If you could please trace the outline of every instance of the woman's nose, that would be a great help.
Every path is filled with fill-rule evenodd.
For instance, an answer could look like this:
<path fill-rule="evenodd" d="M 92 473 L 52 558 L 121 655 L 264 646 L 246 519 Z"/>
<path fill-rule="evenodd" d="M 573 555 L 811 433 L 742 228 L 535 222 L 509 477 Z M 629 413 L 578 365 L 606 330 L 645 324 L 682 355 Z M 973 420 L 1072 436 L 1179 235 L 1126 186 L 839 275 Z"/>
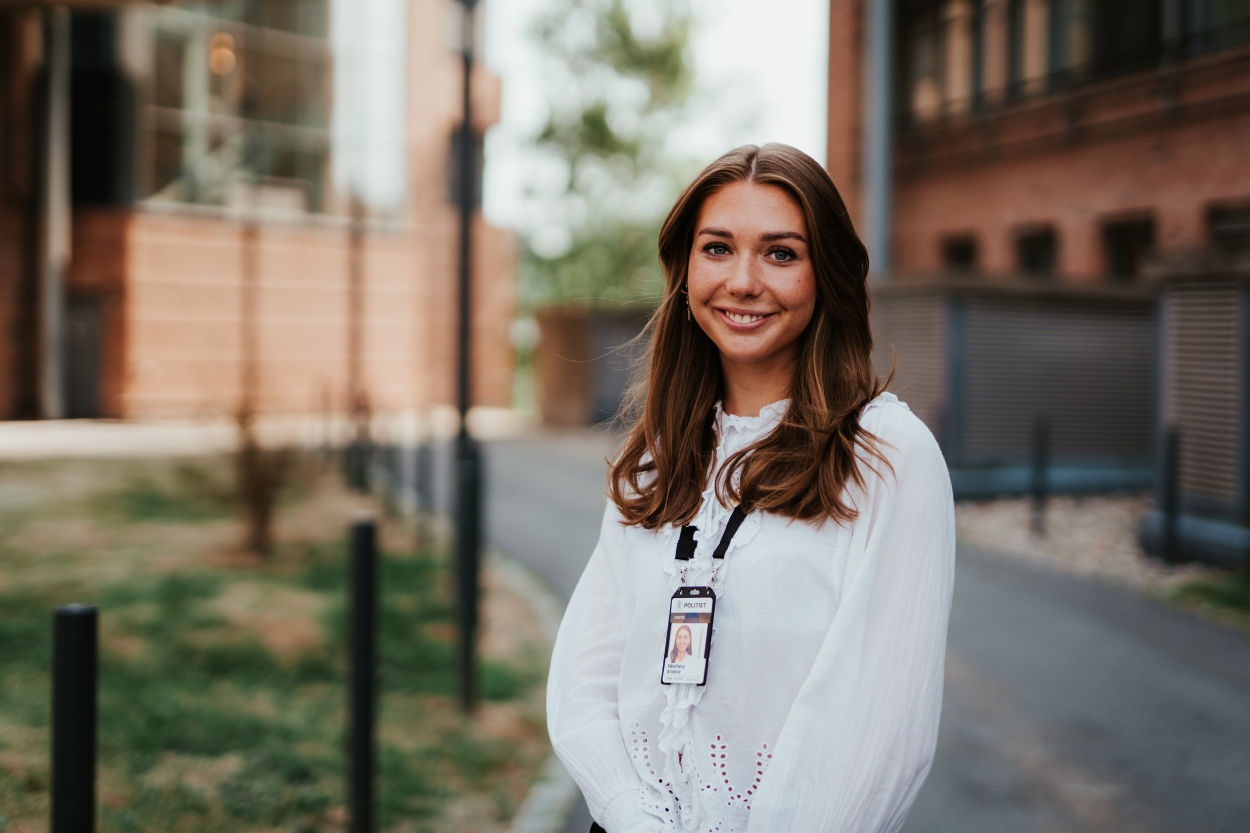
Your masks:
<path fill-rule="evenodd" d="M 727 288 L 731 293 L 748 297 L 757 295 L 760 291 L 761 280 L 760 267 L 753 256 L 743 256 L 738 259 L 727 283 Z"/>

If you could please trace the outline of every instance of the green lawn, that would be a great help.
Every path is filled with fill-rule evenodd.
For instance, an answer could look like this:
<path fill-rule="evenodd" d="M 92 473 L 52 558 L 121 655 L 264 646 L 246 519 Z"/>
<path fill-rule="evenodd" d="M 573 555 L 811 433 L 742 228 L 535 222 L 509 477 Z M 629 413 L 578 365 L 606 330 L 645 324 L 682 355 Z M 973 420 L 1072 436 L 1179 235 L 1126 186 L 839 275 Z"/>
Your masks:
<path fill-rule="evenodd" d="M 99 605 L 101 618 L 99 713 L 99 831 L 341 831 L 345 820 L 346 526 L 361 502 L 315 466 L 305 465 L 280 507 L 277 550 L 265 561 L 240 552 L 227 460 L 199 461 L 64 461 L 0 464 L 0 833 L 47 830 L 49 795 L 51 612 L 57 605 L 80 601 Z M 379 765 L 377 814 L 380 831 L 501 830 L 546 752 L 541 716 L 542 640 L 527 623 L 507 623 L 507 639 L 481 666 L 483 706 L 476 721 L 464 720 L 455 709 L 454 621 L 444 556 L 415 550 L 400 523 L 382 528 Z"/>
<path fill-rule="evenodd" d="M 1250 630 L 1250 570 L 1243 569 L 1188 582 L 1173 592 L 1173 598 L 1185 606 L 1207 613 L 1246 630 Z"/>

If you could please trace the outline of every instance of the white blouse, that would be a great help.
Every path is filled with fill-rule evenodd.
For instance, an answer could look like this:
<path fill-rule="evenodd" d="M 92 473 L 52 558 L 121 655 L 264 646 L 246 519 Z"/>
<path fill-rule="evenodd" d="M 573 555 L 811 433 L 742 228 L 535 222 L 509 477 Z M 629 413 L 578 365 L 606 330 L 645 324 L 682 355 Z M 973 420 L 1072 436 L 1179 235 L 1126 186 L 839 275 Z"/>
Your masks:
<path fill-rule="evenodd" d="M 554 749 L 583 791 L 592 816 L 611 833 L 694 831 L 701 833 L 882 833 L 900 828 L 931 765 L 940 714 L 946 635 L 954 572 L 954 521 L 949 476 L 940 452 L 927 428 L 893 394 L 882 394 L 866 406 L 860 424 L 879 438 L 894 472 L 875 473 L 861 460 L 867 488 L 847 492 L 859 515 L 853 523 L 792 521 L 772 514 L 749 512 L 726 554 L 713 584 L 717 597 L 707 685 L 660 685 L 670 598 L 680 585 L 675 548 L 681 529 L 622 526 L 616 506 L 609 500 L 597 544 L 570 601 L 555 643 L 547 694 L 548 725 Z M 712 554 L 731 512 L 716 500 L 711 479 L 696 519 L 698 547 L 686 567 L 686 585 L 705 585 L 712 571 Z M 716 412 L 717 464 L 777 426 L 788 403 L 782 400 L 750 419 Z"/>

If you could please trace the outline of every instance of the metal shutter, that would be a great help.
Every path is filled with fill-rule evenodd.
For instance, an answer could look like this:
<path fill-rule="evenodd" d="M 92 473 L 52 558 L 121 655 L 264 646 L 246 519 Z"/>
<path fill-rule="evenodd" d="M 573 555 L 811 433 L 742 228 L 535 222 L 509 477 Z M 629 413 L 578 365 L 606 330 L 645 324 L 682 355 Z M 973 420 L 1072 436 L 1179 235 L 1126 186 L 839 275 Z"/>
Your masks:
<path fill-rule="evenodd" d="M 963 451 L 967 462 L 991 463 L 1027 459 L 1035 415 L 1045 413 L 1049 419 L 1052 455 L 1072 459 L 1109 460 L 1147 457 L 1151 452 L 1153 420 L 1154 317 L 1148 303 L 1111 303 L 1074 299 L 965 297 L 962 333 Z"/>
<path fill-rule="evenodd" d="M 873 358 L 877 372 L 883 380 L 889 375 L 896 352 L 898 363 L 894 379 L 890 387 L 930 428 L 939 438 L 946 387 L 946 347 L 945 343 L 946 297 L 935 293 L 881 296 L 873 298 L 872 325 L 875 343 Z"/>
<path fill-rule="evenodd" d="M 1176 426 L 1181 430 L 1181 457 L 1180 476 L 1182 493 L 1230 503 L 1237 499 L 1239 405 L 1243 395 L 1241 389 L 1243 355 L 1239 342 L 1240 290 L 1234 283 L 1185 283 L 1172 286 L 1163 298 L 1165 330 L 1164 369 L 1164 423 Z"/>

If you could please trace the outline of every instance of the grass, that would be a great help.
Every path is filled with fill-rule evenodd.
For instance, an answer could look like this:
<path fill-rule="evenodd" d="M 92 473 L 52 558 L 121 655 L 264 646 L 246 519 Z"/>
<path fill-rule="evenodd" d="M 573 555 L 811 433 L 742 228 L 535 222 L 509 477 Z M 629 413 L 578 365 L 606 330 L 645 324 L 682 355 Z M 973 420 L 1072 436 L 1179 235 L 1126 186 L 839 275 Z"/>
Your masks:
<path fill-rule="evenodd" d="M 276 553 L 264 562 L 242 553 L 229 490 L 229 460 L 181 463 L 80 461 L 0 464 L 0 833 L 47 830 L 49 794 L 51 610 L 68 601 L 94 602 L 100 609 L 98 829 L 104 833 L 177 829 L 183 833 L 342 830 L 346 819 L 346 525 L 361 502 L 321 472 L 304 471 L 301 489 L 283 498 Z M 416 552 L 398 522 L 382 523 L 380 575 L 379 747 L 376 818 L 382 831 L 499 830 L 519 801 L 547 751 L 541 721 L 541 636 L 530 623 L 502 623 L 511 636 L 506 648 L 484 658 L 479 672 L 484 703 L 479 721 L 463 718 L 455 707 L 455 629 L 446 559 L 439 552 Z"/>
<path fill-rule="evenodd" d="M 1244 629 L 1250 630 L 1250 570 L 1240 570 L 1212 576 L 1188 582 L 1175 590 L 1173 596 L 1174 600 L 1188 607 L 1212 614 Z"/>

